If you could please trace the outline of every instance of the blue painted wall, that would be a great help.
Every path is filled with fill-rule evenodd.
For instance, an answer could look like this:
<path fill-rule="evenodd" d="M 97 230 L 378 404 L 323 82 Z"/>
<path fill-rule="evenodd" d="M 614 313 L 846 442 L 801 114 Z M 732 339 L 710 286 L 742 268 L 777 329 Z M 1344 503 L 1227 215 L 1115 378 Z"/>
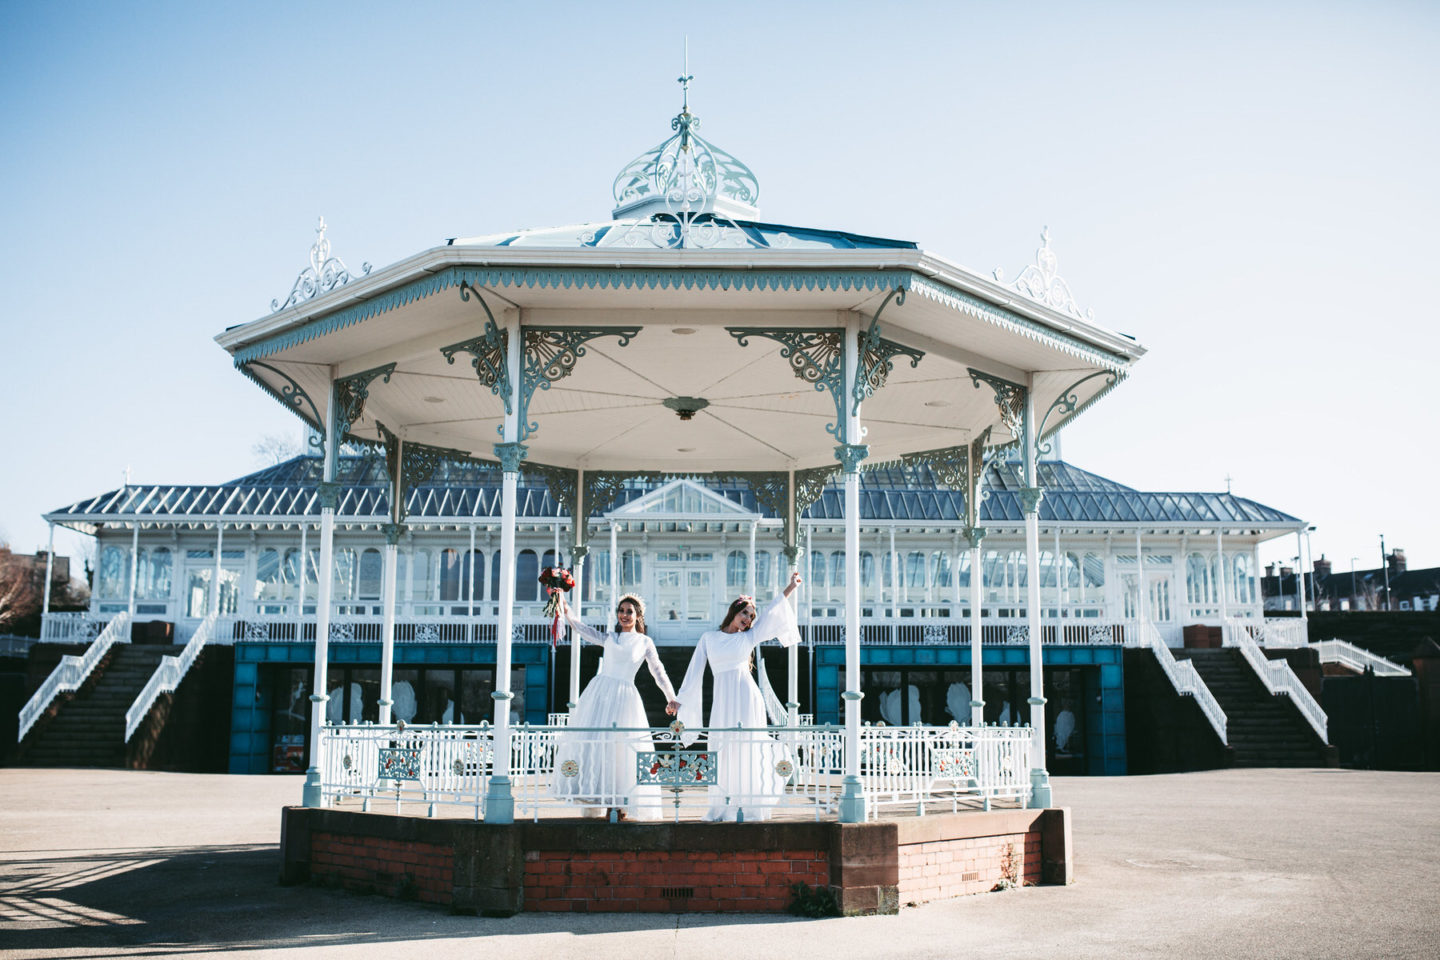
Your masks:
<path fill-rule="evenodd" d="M 1085 671 L 1086 772 L 1093 775 L 1124 775 L 1127 771 L 1124 701 L 1123 649 L 1112 646 L 1045 647 L 1042 653 L 1044 667 L 1093 667 Z M 969 667 L 971 660 L 969 647 L 864 647 L 860 648 L 862 667 L 880 666 Z M 845 647 L 826 645 L 815 648 L 816 722 L 840 724 L 839 698 L 843 688 Z M 985 647 L 982 654 L 982 668 L 1009 666 L 1029 668 L 1029 650 L 1025 647 Z"/>
<path fill-rule="evenodd" d="M 236 642 L 229 763 L 230 773 L 265 773 L 271 770 L 270 739 L 271 685 L 263 681 L 262 666 L 314 664 L 314 644 L 306 642 Z M 524 644 L 512 646 L 512 666 L 524 669 L 525 722 L 543 724 L 548 716 L 548 678 L 551 650 L 548 645 Z M 496 647 L 492 644 L 438 644 L 410 643 L 395 646 L 394 653 L 396 667 L 415 665 L 496 665 Z M 330 643 L 329 664 L 379 666 L 382 649 L 379 643 Z"/>

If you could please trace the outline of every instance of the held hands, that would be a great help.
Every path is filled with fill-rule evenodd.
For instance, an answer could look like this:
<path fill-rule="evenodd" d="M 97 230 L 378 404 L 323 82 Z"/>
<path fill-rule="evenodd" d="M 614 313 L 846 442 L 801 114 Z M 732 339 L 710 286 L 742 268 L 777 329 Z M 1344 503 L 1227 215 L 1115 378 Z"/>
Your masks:
<path fill-rule="evenodd" d="M 675 716 L 678 712 L 681 706 L 680 702 L 672 699 L 666 704 L 665 713 L 670 716 Z"/>

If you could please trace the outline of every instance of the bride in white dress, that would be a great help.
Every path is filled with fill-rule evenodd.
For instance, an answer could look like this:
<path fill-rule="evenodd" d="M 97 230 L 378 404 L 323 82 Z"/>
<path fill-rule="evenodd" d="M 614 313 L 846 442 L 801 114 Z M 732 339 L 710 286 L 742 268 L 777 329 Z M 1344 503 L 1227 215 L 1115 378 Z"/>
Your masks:
<path fill-rule="evenodd" d="M 651 639 L 644 634 L 644 604 L 637 595 L 622 595 L 616 607 L 616 630 L 604 634 L 582 623 L 562 597 L 561 612 L 583 641 L 602 646 L 604 653 L 598 674 L 586 685 L 567 723 L 570 728 L 649 728 L 649 723 L 634 679 L 642 659 L 646 662 L 655 681 L 667 700 L 667 713 L 677 710 L 676 696 Z M 617 809 L 620 818 L 653 819 L 661 815 L 659 787 L 637 787 L 637 752 L 655 749 L 651 736 L 640 732 L 577 731 L 558 734 L 550 793 L 554 796 Z"/>
<path fill-rule="evenodd" d="M 703 681 L 707 662 L 713 675 L 713 704 L 710 711 L 708 745 L 718 755 L 717 785 L 710 788 L 710 806 L 706 820 L 765 820 L 782 794 L 789 776 L 782 761 L 793 770 L 794 757 L 789 747 L 766 733 L 767 698 L 774 713 L 784 712 L 774 695 L 765 698 L 751 673 L 752 654 L 758 658 L 757 645 L 772 638 L 789 648 L 801 640 L 789 598 L 802 579 L 795 571 L 783 593 L 757 614 L 753 599 L 744 595 L 732 603 L 719 629 L 701 634 L 677 698 L 680 702 L 679 719 L 688 727 L 704 726 Z M 744 730 L 727 732 L 719 728 L 737 728 Z"/>

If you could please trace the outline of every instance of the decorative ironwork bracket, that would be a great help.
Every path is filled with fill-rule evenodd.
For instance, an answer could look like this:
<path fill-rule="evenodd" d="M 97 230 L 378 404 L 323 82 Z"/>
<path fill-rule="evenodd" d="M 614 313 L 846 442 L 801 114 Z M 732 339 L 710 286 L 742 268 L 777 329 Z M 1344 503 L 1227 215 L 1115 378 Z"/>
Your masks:
<path fill-rule="evenodd" d="M 287 407 L 294 411 L 316 431 L 308 439 L 309 445 L 323 451 L 324 441 L 323 436 L 324 430 L 323 421 L 313 400 L 303 388 L 292 377 L 273 366 L 259 361 L 250 361 L 239 365 L 240 369 L 251 379 Z M 284 380 L 286 384 L 277 389 L 252 372 L 252 367 L 264 369 Z M 307 419 L 301 404 L 309 405 L 311 416 Z"/>
<path fill-rule="evenodd" d="M 640 331 L 642 327 L 595 327 L 530 326 L 522 327 L 524 351 L 521 366 L 518 416 L 519 422 L 519 443 L 538 430 L 538 425 L 528 420 L 529 405 L 536 389 L 549 390 L 552 384 L 571 375 L 579 358 L 587 354 L 585 343 L 599 338 L 613 336 L 618 338 L 618 346 L 624 348 Z"/>
<path fill-rule="evenodd" d="M 369 396 L 369 386 L 378 378 L 383 378 L 383 382 L 388 383 L 397 365 L 393 363 L 370 369 L 335 381 L 335 400 L 337 407 L 335 419 L 337 442 L 343 442 L 351 427 L 362 416 L 365 403 Z"/>
<path fill-rule="evenodd" d="M 994 391 L 996 404 L 1003 424 L 1015 439 L 1022 439 L 1024 410 L 1026 401 L 1026 387 L 971 368 L 966 369 L 974 385 L 977 389 L 983 384 L 990 386 Z"/>
<path fill-rule="evenodd" d="M 817 391 L 829 391 L 836 406 L 836 421 L 826 426 L 826 431 L 839 440 L 844 440 L 845 405 L 843 331 L 832 329 L 818 329 L 742 327 L 726 327 L 727 331 L 741 347 L 747 346 L 749 337 L 763 337 L 781 343 L 781 356 L 788 361 L 796 377 L 813 385 Z"/>
<path fill-rule="evenodd" d="M 445 461 L 469 461 L 474 459 L 467 453 L 458 449 L 437 447 L 408 441 L 403 442 L 381 422 L 377 421 L 377 427 L 384 448 L 387 473 L 395 489 L 395 501 L 391 509 L 392 523 L 402 524 L 407 514 L 406 503 L 410 489 L 431 479 Z"/>
<path fill-rule="evenodd" d="M 846 443 L 835 446 L 835 457 L 841 464 L 844 473 L 849 474 L 858 472 L 862 461 L 869 456 L 869 446 L 864 444 L 850 444 Z"/>
<path fill-rule="evenodd" d="M 496 443 L 494 447 L 497 459 L 500 461 L 503 473 L 518 473 L 521 465 L 528 453 L 528 448 L 522 443 L 514 442 Z"/>
<path fill-rule="evenodd" d="M 1026 266 L 1014 282 L 1007 285 L 1023 296 L 1077 319 L 1093 321 L 1095 311 L 1088 309 L 1082 313 L 1066 282 L 1057 275 L 1057 260 L 1050 248 L 1049 226 L 1043 228 L 1041 233 L 1042 245 L 1037 251 L 1035 264 Z M 993 274 L 997 282 L 1005 283 L 1003 271 L 998 267 Z"/>
<path fill-rule="evenodd" d="M 1066 388 L 1049 407 L 1042 418 L 1036 434 L 1036 450 L 1037 458 L 1041 455 L 1050 453 L 1053 448 L 1051 444 L 1044 441 L 1047 425 L 1051 414 L 1067 415 L 1073 413 L 1080 405 L 1076 391 L 1083 384 L 1093 379 L 1102 377 L 1106 380 L 1100 391 L 1107 390 L 1117 382 L 1120 376 L 1116 371 L 1104 370 L 1087 375 Z"/>
<path fill-rule="evenodd" d="M 473 294 L 486 314 L 485 330 L 480 336 L 441 348 L 440 352 L 450 364 L 454 363 L 456 353 L 463 351 L 471 355 L 471 363 L 481 384 L 490 388 L 493 393 L 502 399 L 506 414 L 512 413 L 511 390 L 507 359 L 509 336 L 508 331 L 500 327 L 480 292 L 466 281 L 462 281 L 459 289 L 462 301 L 468 302 Z"/>
<path fill-rule="evenodd" d="M 893 369 L 892 358 L 902 354 L 909 357 L 912 369 L 916 367 L 924 355 L 922 351 L 896 343 L 880 336 L 878 324 L 881 313 L 893 300 L 898 307 L 904 304 L 906 295 L 904 287 L 896 287 L 885 299 L 872 317 L 868 327 L 858 334 L 857 355 L 860 359 L 859 368 L 855 371 L 852 389 L 852 414 L 856 414 L 862 402 L 883 387 Z"/>

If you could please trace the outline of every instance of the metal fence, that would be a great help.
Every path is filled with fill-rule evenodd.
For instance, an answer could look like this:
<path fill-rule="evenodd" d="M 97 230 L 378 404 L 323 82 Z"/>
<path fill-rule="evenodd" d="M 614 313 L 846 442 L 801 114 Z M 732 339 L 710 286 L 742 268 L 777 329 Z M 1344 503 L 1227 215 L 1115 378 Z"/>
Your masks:
<path fill-rule="evenodd" d="M 509 774 L 516 818 L 538 819 L 547 809 L 566 815 L 611 813 L 614 818 L 762 820 L 779 813 L 822 819 L 836 814 L 844 776 L 845 730 L 837 726 L 685 729 L 677 723 L 668 728 L 579 728 L 560 725 L 518 725 L 511 728 Z M 323 748 L 322 789 L 328 805 L 393 806 L 393 810 L 435 816 L 441 806 L 459 807 L 481 819 L 494 771 L 495 730 L 485 723 L 473 726 L 325 725 L 321 733 Z M 861 731 L 861 777 L 871 817 L 896 806 L 920 813 L 936 809 L 957 810 L 962 803 L 988 809 L 996 801 L 1027 803 L 1033 731 L 1027 727 L 890 727 L 866 726 Z"/>

